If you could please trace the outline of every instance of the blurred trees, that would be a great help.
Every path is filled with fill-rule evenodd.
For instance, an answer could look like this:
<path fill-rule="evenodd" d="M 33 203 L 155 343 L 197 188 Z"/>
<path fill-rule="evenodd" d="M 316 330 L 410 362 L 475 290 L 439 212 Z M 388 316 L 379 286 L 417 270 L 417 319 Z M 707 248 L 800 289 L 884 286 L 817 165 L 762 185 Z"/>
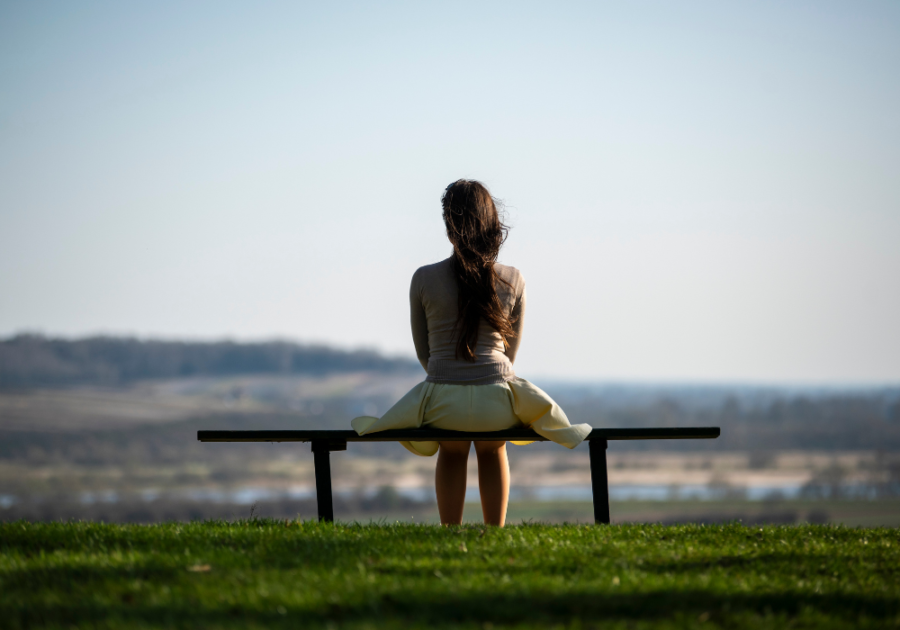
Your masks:
<path fill-rule="evenodd" d="M 400 358 L 387 358 L 372 350 L 345 351 L 318 345 L 304 345 L 282 341 L 256 343 L 144 341 L 132 338 L 97 337 L 74 340 L 54 339 L 36 335 L 21 335 L 0 341 L 0 387 L 26 387 L 85 384 L 102 385 L 115 385 L 142 379 L 171 378 L 200 375 L 273 374 L 299 374 L 322 375 L 337 372 L 376 370 L 382 372 L 408 373 L 422 369 L 415 360 Z"/>
<path fill-rule="evenodd" d="M 609 447 L 618 450 L 750 451 L 757 467 L 764 467 L 770 453 L 781 450 L 810 450 L 843 451 L 882 449 L 900 453 L 900 424 L 895 418 L 900 400 L 900 387 L 874 388 L 870 390 L 823 390 L 808 392 L 736 386 L 721 386 L 672 388 L 655 392 L 648 385 L 640 395 L 617 399 L 603 389 L 587 394 L 568 387 L 546 388 L 574 423 L 586 422 L 595 427 L 670 427 L 721 426 L 721 436 L 715 440 L 634 441 L 617 442 Z"/>

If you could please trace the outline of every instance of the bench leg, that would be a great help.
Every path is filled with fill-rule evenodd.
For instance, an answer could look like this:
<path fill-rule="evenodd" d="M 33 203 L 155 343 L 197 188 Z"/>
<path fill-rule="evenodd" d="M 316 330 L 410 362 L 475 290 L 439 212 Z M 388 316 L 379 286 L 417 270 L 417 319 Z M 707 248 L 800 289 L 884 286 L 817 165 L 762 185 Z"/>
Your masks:
<path fill-rule="evenodd" d="M 590 466 L 595 524 L 610 524 L 610 518 L 607 461 L 606 453 L 608 444 L 607 439 L 594 439 L 589 441 Z"/>
<path fill-rule="evenodd" d="M 313 441 L 312 450 L 314 457 L 318 517 L 320 521 L 334 522 L 333 508 L 332 489 L 330 463 L 330 445 L 324 442 Z"/>

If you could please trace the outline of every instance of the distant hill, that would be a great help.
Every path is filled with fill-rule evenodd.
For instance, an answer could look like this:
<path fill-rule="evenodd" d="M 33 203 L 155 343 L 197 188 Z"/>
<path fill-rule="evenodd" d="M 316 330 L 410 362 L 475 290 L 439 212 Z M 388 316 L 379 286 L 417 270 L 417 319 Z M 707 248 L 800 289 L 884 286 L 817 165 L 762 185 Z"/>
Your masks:
<path fill-rule="evenodd" d="M 87 384 L 114 385 L 142 379 L 155 379 L 205 375 L 268 374 L 297 374 L 320 375 L 343 372 L 372 371 L 408 373 L 421 370 L 420 364 L 411 359 L 389 358 L 370 350 L 344 351 L 320 345 L 308 345 L 279 341 L 257 343 L 211 342 L 144 341 L 133 338 L 95 337 L 73 340 L 49 338 L 37 335 L 19 335 L 0 341 L 0 387 L 21 387 Z"/>

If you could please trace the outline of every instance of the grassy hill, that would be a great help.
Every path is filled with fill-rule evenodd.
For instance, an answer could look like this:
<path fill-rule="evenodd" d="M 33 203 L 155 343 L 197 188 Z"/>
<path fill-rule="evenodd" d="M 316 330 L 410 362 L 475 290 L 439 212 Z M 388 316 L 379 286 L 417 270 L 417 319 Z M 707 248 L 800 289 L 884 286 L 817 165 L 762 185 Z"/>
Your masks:
<path fill-rule="evenodd" d="M 522 525 L 501 529 L 470 526 L 447 528 L 409 524 L 343 525 L 252 519 L 229 523 L 218 521 L 142 526 L 122 526 L 81 523 L 30 524 L 22 522 L 0 524 L 0 618 L 6 628 L 308 627 L 313 628 L 672 628 L 707 627 L 882 628 L 900 625 L 900 532 L 895 529 L 856 529 L 820 526 L 784 527 L 626 525 L 622 526 Z"/>

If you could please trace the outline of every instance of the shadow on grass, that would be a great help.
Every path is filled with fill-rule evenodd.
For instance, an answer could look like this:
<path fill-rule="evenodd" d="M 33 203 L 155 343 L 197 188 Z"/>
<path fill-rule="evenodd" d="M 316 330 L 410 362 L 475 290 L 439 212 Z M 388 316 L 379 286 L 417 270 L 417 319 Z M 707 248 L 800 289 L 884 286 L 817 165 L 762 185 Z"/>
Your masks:
<path fill-rule="evenodd" d="M 31 627 L 43 625 L 102 624 L 113 626 L 219 627 L 236 626 L 297 627 L 298 622 L 313 626 L 330 622 L 360 623 L 422 624 L 434 627 L 470 622 L 490 622 L 496 625 L 566 623 L 578 618 L 581 622 L 652 621 L 675 618 L 725 620 L 764 616 L 793 618 L 801 614 L 811 620 L 818 619 L 840 624 L 854 623 L 864 619 L 871 623 L 894 622 L 900 610 L 897 598 L 869 595 L 822 594 L 725 595 L 693 590 L 616 595 L 583 593 L 550 596 L 477 594 L 437 594 L 406 599 L 392 594 L 372 598 L 354 605 L 332 605 L 311 609 L 298 608 L 271 603 L 266 609 L 245 606 L 215 607 L 200 605 L 145 606 L 139 601 L 111 606 L 96 607 L 76 603 L 47 606 L 38 609 L 10 606 L 0 607 L 6 627 Z"/>
<path fill-rule="evenodd" d="M 647 572 L 651 571 L 657 574 L 670 574 L 689 575 L 712 570 L 740 571 L 745 570 L 762 575 L 778 576 L 779 580 L 789 576 L 796 578 L 806 578 L 822 576 L 830 577 L 838 572 L 846 576 L 850 567 L 857 567 L 866 560 L 858 555 L 842 554 L 821 554 L 785 553 L 783 554 L 764 554 L 756 556 L 742 556 L 726 555 L 705 559 L 662 562 L 648 562 L 640 564 L 640 570 Z M 880 564 L 874 567 L 869 564 L 862 570 L 869 575 L 875 574 L 889 582 L 900 576 L 900 569 Z"/>

